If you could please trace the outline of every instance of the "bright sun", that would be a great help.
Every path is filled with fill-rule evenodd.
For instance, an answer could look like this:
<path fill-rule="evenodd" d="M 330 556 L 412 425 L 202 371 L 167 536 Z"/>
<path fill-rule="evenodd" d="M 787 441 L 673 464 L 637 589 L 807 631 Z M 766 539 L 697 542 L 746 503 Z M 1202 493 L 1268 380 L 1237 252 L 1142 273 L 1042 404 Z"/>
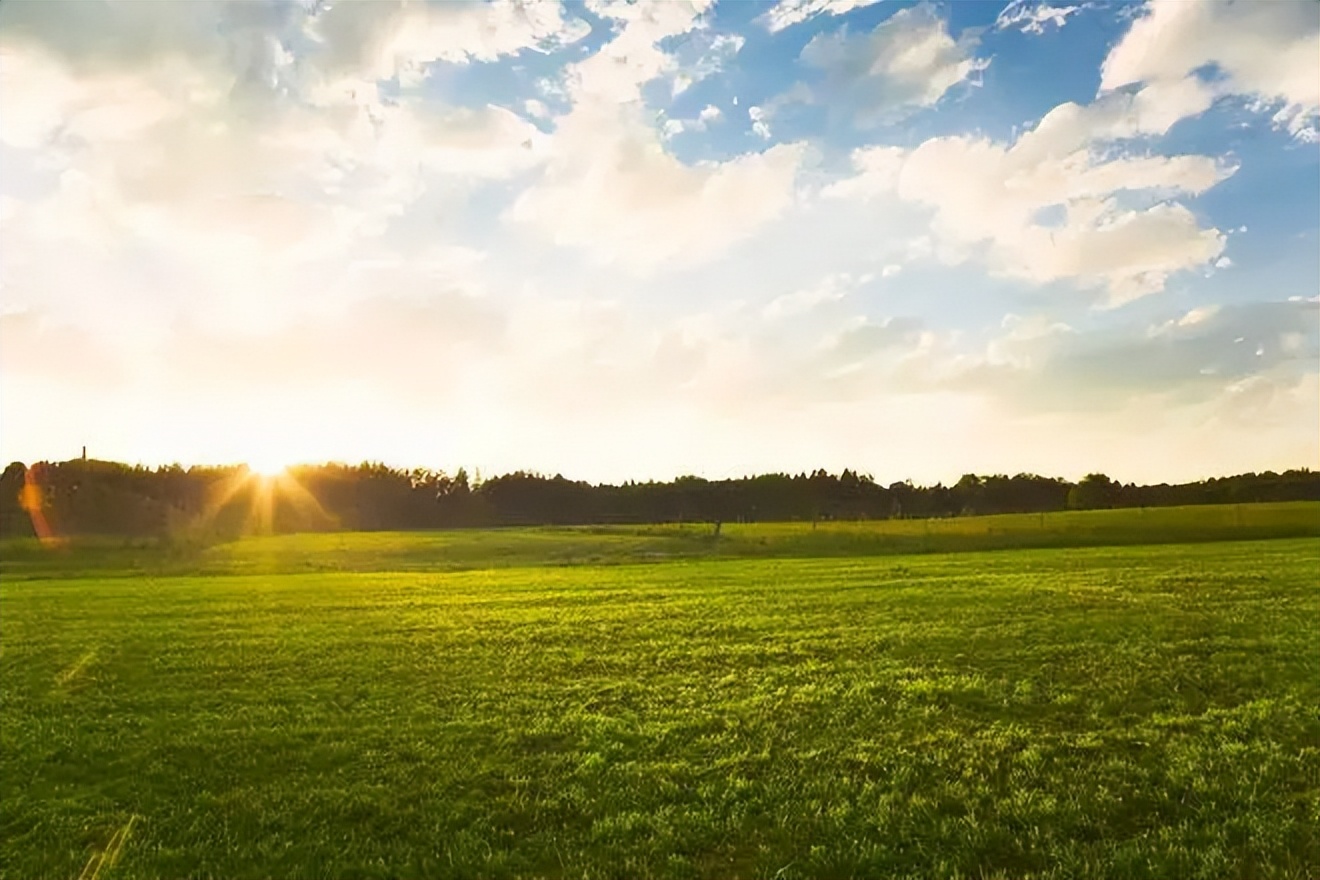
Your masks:
<path fill-rule="evenodd" d="M 272 478 L 283 474 L 289 465 L 286 461 L 272 457 L 257 456 L 248 460 L 247 466 L 250 471 L 263 477 Z"/>

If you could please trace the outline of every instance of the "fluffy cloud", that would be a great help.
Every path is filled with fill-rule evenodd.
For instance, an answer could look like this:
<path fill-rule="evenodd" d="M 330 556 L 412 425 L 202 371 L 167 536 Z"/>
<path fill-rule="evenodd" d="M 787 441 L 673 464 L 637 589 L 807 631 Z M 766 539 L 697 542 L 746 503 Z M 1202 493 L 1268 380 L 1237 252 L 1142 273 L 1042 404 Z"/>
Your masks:
<path fill-rule="evenodd" d="M 947 23 L 928 6 L 923 5 L 897 11 L 868 34 L 850 35 L 845 30 L 835 34 L 818 34 L 805 46 L 800 57 L 806 64 L 825 70 L 832 95 L 841 96 L 856 108 L 861 119 L 873 120 L 903 108 L 932 106 L 952 88 L 988 66 L 989 61 L 975 58 L 976 38 L 967 34 L 955 41 L 948 31 Z"/>
<path fill-rule="evenodd" d="M 1309 302 L 1265 302 L 1223 307 L 1203 306 L 1147 327 L 1126 323 L 1112 328 L 1079 331 L 1043 318 L 1007 318 L 1003 334 L 990 342 L 984 358 L 959 370 L 949 383 L 957 387 L 976 388 L 1028 409 L 1092 411 L 1120 407 L 1136 397 L 1153 397 L 1183 406 L 1233 396 L 1251 387 L 1293 385 L 1309 374 L 1314 376 L 1316 358 L 1320 356 L 1320 305 Z"/>
<path fill-rule="evenodd" d="M 415 191 L 417 170 L 495 178 L 526 167 L 538 130 L 501 108 L 460 109 L 404 98 L 385 104 L 376 99 L 373 85 L 356 98 L 325 106 L 313 80 L 281 46 L 300 28 L 328 28 L 334 33 L 311 58 L 343 72 L 351 66 L 334 47 L 355 37 L 357 49 L 366 52 L 376 37 L 342 25 L 360 19 L 383 33 L 396 34 L 396 17 L 423 14 L 411 4 L 337 4 L 299 23 L 292 5 L 278 15 L 257 4 L 186 4 L 143 17 L 133 3 L 78 6 L 69 29 L 42 4 L 7 4 L 0 12 L 0 89 L 8 109 L 0 123 L 0 139 L 17 148 L 49 150 L 48 156 L 96 182 L 103 206 L 130 207 L 143 199 L 206 218 L 216 198 L 292 202 L 282 193 L 323 191 L 342 209 L 355 175 L 375 193 Z M 468 54 L 515 50 L 560 19 L 557 4 L 541 4 L 532 9 L 499 3 L 481 7 L 489 25 L 502 24 L 499 48 L 465 40 Z M 454 6 L 435 13 L 457 15 L 464 28 L 479 27 L 464 17 L 478 7 Z M 100 39 L 83 54 L 83 30 L 100 28 Z M 539 24 L 524 35 L 508 18 Z M 353 74 L 370 78 L 387 72 L 374 68 Z M 237 218 L 222 208 L 226 221 Z"/>
<path fill-rule="evenodd" d="M 0 10 L 0 51 L 4 57 L 4 93 L 22 103 L 16 118 L 5 127 L 26 133 L 29 146 L 43 119 L 56 123 L 71 110 L 85 117 L 91 109 L 118 125 L 150 112 L 143 103 L 153 103 L 159 116 L 161 97 L 190 111 L 200 105 L 242 105 L 246 115 L 262 114 L 292 98 L 325 103 L 374 94 L 377 81 L 395 79 L 405 84 L 418 82 L 433 62 L 489 61 L 527 49 L 546 50 L 574 42 L 590 30 L 584 22 L 564 17 L 559 2 L 533 3 L 505 0 L 479 4 L 433 4 L 409 0 L 321 4 L 227 3 L 200 1 L 155 8 L 123 2 L 70 2 L 57 8 L 41 3 L 6 4 Z M 46 108 L 28 106 L 39 93 Z M 144 102 L 143 90 L 156 93 L 154 102 Z"/>
<path fill-rule="evenodd" d="M 1108 91 L 1133 83 L 1161 84 L 1170 88 L 1190 80 L 1219 94 L 1246 95 L 1275 110 L 1273 121 L 1299 137 L 1315 141 L 1320 120 L 1320 78 L 1316 74 L 1316 45 L 1320 32 L 1320 16 L 1314 3 L 1295 0 L 1262 3 L 1254 2 L 1188 3 L 1181 0 L 1152 0 L 1108 55 L 1102 66 L 1101 88 Z M 1205 85 L 1196 73 L 1211 64 L 1221 76 Z"/>
<path fill-rule="evenodd" d="M 575 103 L 635 103 L 641 100 L 641 86 L 666 74 L 676 73 L 680 67 L 678 58 L 658 47 L 662 40 L 684 34 L 698 27 L 702 16 L 713 6 L 713 0 L 688 0 L 651 4 L 596 1 L 587 6 L 597 15 L 616 22 L 619 29 L 611 40 L 588 58 L 569 67 L 564 76 L 568 94 Z"/>
<path fill-rule="evenodd" d="M 6 111 L 0 118 L 0 141 L 17 148 L 39 149 L 47 145 L 55 134 L 84 142 L 129 140 L 176 110 L 173 100 L 155 85 L 125 74 L 94 76 L 81 75 L 66 67 L 48 53 L 30 51 L 0 42 L 0 93 L 4 98 Z"/>
<path fill-rule="evenodd" d="M 761 17 L 761 22 L 773 33 L 805 21 L 818 15 L 836 16 L 845 14 L 859 8 L 866 7 L 882 0 L 781 0 Z"/>
<path fill-rule="evenodd" d="M 1090 105 L 1065 104 L 1055 108 L 1035 127 L 1008 144 L 966 136 L 934 138 L 911 150 L 886 146 L 857 149 L 852 158 L 856 174 L 827 186 L 824 196 L 870 200 L 894 197 L 932 209 L 932 230 L 945 245 L 945 257 L 957 261 L 980 254 L 994 272 L 1040 284 L 1066 280 L 1106 290 L 1111 306 L 1162 290 L 1171 274 L 1212 264 L 1224 249 L 1225 236 L 1217 230 L 1203 228 L 1187 207 L 1168 201 L 1142 207 L 1125 204 L 1124 194 L 1139 192 L 1158 198 L 1205 192 L 1235 170 L 1203 156 L 1102 156 L 1094 148 L 1104 143 L 1164 132 L 1176 119 L 1169 106 L 1178 102 L 1185 111 L 1204 107 L 1196 94 L 1150 100 L 1151 87 L 1138 93 L 1107 96 Z"/>
<path fill-rule="evenodd" d="M 823 195 L 829 198 L 852 198 L 868 200 L 892 194 L 896 189 L 900 173 L 909 154 L 908 150 L 898 147 L 877 146 L 855 149 L 851 157 L 852 167 L 855 174 L 832 183 L 823 190 Z"/>
<path fill-rule="evenodd" d="M 384 108 L 373 125 L 367 109 L 350 107 L 338 112 L 293 109 L 262 126 L 227 123 L 224 107 L 173 110 L 132 139 L 102 138 L 9 156 L 5 175 L 38 174 L 41 162 L 59 162 L 50 186 L 28 199 L 14 201 L 0 227 L 9 249 L 27 256 L 0 262 L 0 279 L 10 300 L 31 304 L 67 304 L 90 299 L 80 310 L 90 316 L 106 302 L 105 327 L 155 324 L 156 313 L 183 310 L 226 325 L 275 322 L 326 297 L 316 277 L 327 266 L 357 258 L 425 193 L 448 193 L 453 206 L 476 180 L 502 177 L 537 162 L 542 135 L 526 122 L 500 108 L 459 109 L 403 102 Z"/>
<path fill-rule="evenodd" d="M 723 163 L 709 162 L 685 165 L 664 149 L 657 134 L 639 118 L 602 120 L 586 114 L 561 122 L 554 155 L 544 178 L 520 195 L 509 212 L 510 219 L 537 228 L 557 244 L 586 249 L 598 262 L 617 264 L 645 274 L 663 266 L 687 267 L 707 260 L 785 211 L 793 202 L 793 184 L 804 152 L 801 145 L 778 145 L 762 153 L 744 155 Z"/>
<path fill-rule="evenodd" d="M 737 54 L 745 43 L 745 38 L 738 34 L 718 34 L 707 32 L 698 32 L 675 49 L 676 69 L 672 74 L 671 95 L 677 96 L 704 79 L 720 72 Z"/>
<path fill-rule="evenodd" d="M 57 7 L 42 3 L 6 4 L 0 11 L 0 31 L 6 51 L 42 49 L 79 78 L 105 74 L 141 73 L 168 67 L 176 73 L 182 63 L 224 79 L 227 89 L 250 80 L 269 81 L 283 62 L 279 34 L 296 25 L 301 12 L 297 5 L 258 3 L 237 5 L 209 0 L 159 7 L 130 3 L 73 0 Z"/>
<path fill-rule="evenodd" d="M 923 342 L 929 345 L 932 340 L 923 330 L 923 321 L 912 317 L 888 317 L 880 320 L 861 319 L 831 338 L 825 348 L 825 361 L 847 370 L 881 355 L 912 355 L 918 352 Z"/>
<path fill-rule="evenodd" d="M 816 284 L 775 298 L 763 310 L 763 315 L 768 319 L 776 319 L 796 316 L 810 311 L 819 306 L 844 299 L 859 287 L 873 280 L 874 276 L 870 274 L 855 276 L 849 273 L 834 273 L 826 277 Z"/>
<path fill-rule="evenodd" d="M 366 170 L 383 175 L 399 173 L 399 169 L 419 169 L 436 173 L 481 178 L 504 178 L 537 164 L 545 139 L 538 128 L 505 108 L 491 105 L 476 108 L 454 107 L 407 97 L 385 105 L 348 109 L 329 115 L 288 116 L 286 123 L 262 133 L 264 143 L 290 147 L 317 157 L 329 168 L 339 168 L 345 172 L 338 182 L 350 172 Z"/>
<path fill-rule="evenodd" d="M 718 31 L 708 2 L 588 3 L 609 32 L 599 53 L 580 45 L 547 62 L 524 56 L 569 45 L 588 28 L 554 3 L 23 4 L 0 1 L 0 288 L 1 443 L 16 456 L 58 454 L 67 438 L 92 437 L 94 453 L 149 460 L 236 458 L 276 441 L 290 458 L 389 456 L 395 463 L 543 468 L 592 478 L 866 464 L 879 436 L 897 477 L 946 478 L 943 467 L 1069 469 L 1085 454 L 1118 471 L 1107 447 L 1131 433 L 1129 463 L 1150 459 L 1145 421 L 1123 408 L 1129 400 L 1193 427 L 1152 441 L 1198 452 L 1178 460 L 1194 474 L 1296 459 L 1314 449 L 1316 352 L 1315 302 L 1210 308 L 1188 289 L 1182 311 L 1100 332 L 1159 303 L 1115 314 L 1011 319 L 987 342 L 971 326 L 1004 294 L 1030 299 L 1020 286 L 928 263 L 981 260 L 999 277 L 1036 284 L 1077 283 L 1117 302 L 1162 288 L 1176 272 L 1226 266 L 1223 235 L 1181 203 L 1233 172 L 1212 157 L 1152 155 L 1145 145 L 1233 89 L 1290 114 L 1314 103 L 1290 77 L 1269 80 L 1229 50 L 1211 47 L 1220 75 L 1115 52 L 1115 83 L 1093 102 L 1058 106 L 1031 131 L 1003 142 L 969 134 L 856 151 L 851 174 L 808 199 L 839 143 L 827 130 L 819 165 L 800 142 L 736 156 L 749 123 L 778 136 L 818 116 L 775 117 L 784 104 L 813 100 L 805 84 L 776 97 L 723 98 L 745 84 L 731 68 L 742 37 Z M 872 34 L 819 37 L 811 51 L 850 103 L 875 116 L 938 103 L 984 63 L 926 7 L 898 12 Z M 656 129 L 665 101 L 720 69 L 662 134 L 713 128 L 730 137 L 677 143 L 715 161 L 680 161 Z M 848 0 L 793 0 L 766 15 L 772 29 L 858 7 Z M 1003 27 L 1042 29 L 1072 18 L 1072 7 L 1017 4 Z M 1060 452 L 1021 443 L 1020 419 L 1050 419 Z M 1243 26 L 1284 13 L 1232 8 L 1183 15 Z M 1261 283 L 1249 248 L 1222 282 Z M 483 97 L 515 82 L 538 84 L 533 90 Z M 1208 424 L 1221 451 L 1201 454 Z M 702 265 L 676 279 L 656 270 Z"/>
<path fill-rule="evenodd" d="M 778 145 L 761 153 L 746 154 L 724 162 L 683 163 L 665 149 L 663 134 L 648 120 L 641 104 L 641 86 L 677 68 L 675 58 L 658 47 L 661 41 L 697 28 L 707 2 L 599 6 L 594 11 L 620 21 L 622 28 L 597 54 L 570 67 L 564 77 L 573 110 L 559 118 L 543 177 L 519 196 L 505 216 L 547 236 L 557 244 L 584 249 L 599 263 L 616 264 L 645 275 L 663 266 L 687 267 L 709 259 L 785 211 L 794 201 L 793 185 L 804 153 L 803 145 Z"/>
<path fill-rule="evenodd" d="M 684 119 L 667 119 L 662 128 L 663 135 L 668 138 L 686 131 L 693 131 L 698 132 L 705 131 L 709 125 L 719 121 L 723 115 L 722 111 L 714 105 L 708 105 L 701 110 L 696 118 Z"/>
<path fill-rule="evenodd" d="M 329 84 L 367 83 L 399 77 L 403 81 L 417 81 L 432 62 L 489 61 L 530 48 L 545 51 L 573 43 L 588 34 L 591 28 L 580 20 L 564 18 L 559 2 L 523 2 L 519 0 L 497 0 L 480 4 L 458 3 L 435 4 L 410 0 L 343 0 L 329 5 L 310 18 L 305 29 L 317 46 L 307 59 L 310 67 Z"/>
<path fill-rule="evenodd" d="M 1059 158 L 1102 143 L 1165 135 L 1174 124 L 1185 118 L 1197 115 L 1208 109 L 1214 98 L 1212 91 L 1196 81 L 1183 81 L 1174 83 L 1153 83 L 1133 93 L 1108 93 L 1085 105 L 1067 102 L 1051 109 L 1034 128 L 1019 137 L 1013 148 L 1019 163 L 1026 164 Z"/>
<path fill-rule="evenodd" d="M 349 31 L 326 31 L 326 43 L 295 63 L 282 46 L 302 32 L 369 10 L 372 26 L 394 34 L 394 18 L 422 13 L 410 5 L 337 4 L 310 17 L 293 3 L 272 11 L 264 4 L 181 4 L 143 15 L 139 3 L 70 6 L 69 26 L 45 4 L 0 7 L 0 91 L 7 111 L 0 115 L 0 138 L 8 147 L 4 182 L 43 181 L 4 212 L 5 241 L 33 256 L 0 264 L 0 278 L 10 299 L 34 305 L 84 298 L 88 289 L 121 296 L 112 325 L 155 324 L 162 309 L 184 309 L 224 323 L 267 322 L 318 300 L 309 263 L 344 258 L 379 236 L 427 191 L 448 192 L 456 205 L 463 187 L 524 171 L 540 161 L 544 136 L 535 126 L 502 107 L 459 108 L 405 94 L 384 102 L 371 82 L 357 96 L 327 94 L 311 60 L 326 62 Z M 471 58 L 513 51 L 560 20 L 557 5 L 492 4 L 481 12 L 497 25 L 510 16 L 532 24 L 501 29 L 498 45 L 466 40 L 464 28 L 478 27 L 462 12 L 454 22 Z M 66 261 L 52 255 L 81 248 L 79 260 Z"/>

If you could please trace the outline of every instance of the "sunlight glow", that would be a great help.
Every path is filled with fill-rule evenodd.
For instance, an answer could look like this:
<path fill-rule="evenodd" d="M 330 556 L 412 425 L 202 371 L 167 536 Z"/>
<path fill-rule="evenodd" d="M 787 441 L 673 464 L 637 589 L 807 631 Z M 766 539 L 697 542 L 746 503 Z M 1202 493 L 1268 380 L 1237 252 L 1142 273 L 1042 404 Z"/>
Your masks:
<path fill-rule="evenodd" d="M 257 456 L 248 460 L 247 465 L 248 470 L 259 476 L 267 478 L 275 478 L 285 474 L 289 466 L 289 462 L 278 458 L 266 456 Z"/>
<path fill-rule="evenodd" d="M 288 466 L 271 461 L 269 469 L 258 470 L 256 463 L 252 462 L 235 471 L 231 477 L 213 486 L 203 511 L 189 527 L 203 533 L 215 527 L 223 511 L 233 503 L 245 505 L 240 527 L 241 533 L 252 535 L 271 534 L 276 528 L 277 512 L 281 511 L 301 528 L 319 529 L 340 527 L 337 518 L 326 511 L 314 495 L 288 470 Z"/>

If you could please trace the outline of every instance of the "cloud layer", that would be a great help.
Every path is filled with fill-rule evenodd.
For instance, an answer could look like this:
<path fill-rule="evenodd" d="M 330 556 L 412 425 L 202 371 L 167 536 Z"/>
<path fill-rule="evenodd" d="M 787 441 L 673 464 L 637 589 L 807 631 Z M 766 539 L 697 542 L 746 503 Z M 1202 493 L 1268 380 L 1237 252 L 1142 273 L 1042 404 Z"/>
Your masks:
<path fill-rule="evenodd" d="M 1100 6 L 903 7 L 852 0 L 785 0 L 753 10 L 701 0 L 614 3 L 199 3 L 0 3 L 0 444 L 11 458 L 55 457 L 88 442 L 98 454 L 132 460 L 227 460 L 276 444 L 290 458 L 384 458 L 400 464 L 537 467 L 595 479 L 843 466 L 932 480 L 974 469 L 1171 477 L 1299 463 L 1316 449 L 1316 272 L 1315 138 L 1320 92 L 1313 62 L 1320 21 L 1313 3 L 1146 3 L 1124 21 Z M 1014 80 L 1039 51 L 1075 38 L 1090 51 L 1066 77 Z M 1119 35 L 1098 50 L 1085 31 L 1100 21 Z M 1192 438 L 1212 428 L 1224 439 L 1198 447 Z"/>

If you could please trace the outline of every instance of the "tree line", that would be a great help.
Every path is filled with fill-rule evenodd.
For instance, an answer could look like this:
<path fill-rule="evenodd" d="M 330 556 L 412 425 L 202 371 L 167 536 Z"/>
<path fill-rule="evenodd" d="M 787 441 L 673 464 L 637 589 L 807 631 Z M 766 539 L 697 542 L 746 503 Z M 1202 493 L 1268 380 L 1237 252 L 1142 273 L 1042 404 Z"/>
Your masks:
<path fill-rule="evenodd" d="M 44 530 L 54 535 L 192 536 L 208 540 L 252 533 L 321 530 L 398 530 L 517 525 L 645 524 L 694 522 L 813 521 L 943 517 L 999 513 L 1034 513 L 1079 509 L 1308 500 L 1320 500 L 1320 473 L 1306 469 L 1246 474 L 1179 484 L 1138 485 L 1119 483 L 1100 473 L 1075 482 L 1030 474 L 963 477 L 952 485 L 917 486 L 907 481 L 884 485 L 859 471 L 768 474 L 719 481 L 687 476 L 668 481 L 596 484 L 520 471 L 484 480 L 472 480 L 462 468 L 453 474 L 427 469 L 402 470 L 376 463 L 299 466 L 276 478 L 262 478 L 241 467 L 147 467 L 77 458 L 65 462 L 11 463 L 0 476 L 0 536 L 31 536 Z"/>

